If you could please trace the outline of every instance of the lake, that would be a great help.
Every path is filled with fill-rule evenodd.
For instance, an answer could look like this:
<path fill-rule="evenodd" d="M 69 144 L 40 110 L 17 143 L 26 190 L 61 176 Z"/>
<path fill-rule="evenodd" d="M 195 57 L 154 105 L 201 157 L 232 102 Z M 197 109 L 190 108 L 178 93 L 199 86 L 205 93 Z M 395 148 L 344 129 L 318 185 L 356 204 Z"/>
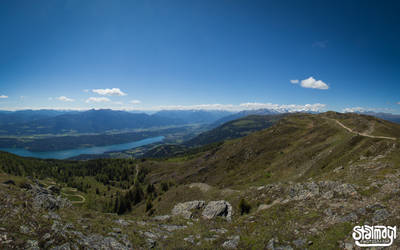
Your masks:
<path fill-rule="evenodd" d="M 162 141 L 164 138 L 164 136 L 154 137 L 148 138 L 141 140 L 128 143 L 110 145 L 106 146 L 100 146 L 84 148 L 72 149 L 59 151 L 37 152 L 32 152 L 27 150 L 23 148 L 0 148 L 0 151 L 4 151 L 15 154 L 19 156 L 28 157 L 32 157 L 46 159 L 65 159 L 83 154 L 100 154 L 111 151 L 121 151 L 130 149 L 146 145 L 153 143 Z"/>

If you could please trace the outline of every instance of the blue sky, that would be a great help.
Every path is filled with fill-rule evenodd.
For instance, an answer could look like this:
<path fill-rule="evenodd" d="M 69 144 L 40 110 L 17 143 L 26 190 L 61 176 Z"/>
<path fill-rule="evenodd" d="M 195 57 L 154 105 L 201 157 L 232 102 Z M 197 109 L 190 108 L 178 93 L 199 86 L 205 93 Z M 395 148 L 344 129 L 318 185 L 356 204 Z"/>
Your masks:
<path fill-rule="evenodd" d="M 102 108 L 146 110 L 168 108 L 246 109 L 264 107 L 333 110 L 342 111 L 347 108 L 358 108 L 400 113 L 400 16 L 400 1 L 243 1 L 229 0 L 195 1 L 159 1 L 57 0 L 15 1 L 7 0 L 0 2 L 0 109 L 49 108 L 74 109 Z"/>

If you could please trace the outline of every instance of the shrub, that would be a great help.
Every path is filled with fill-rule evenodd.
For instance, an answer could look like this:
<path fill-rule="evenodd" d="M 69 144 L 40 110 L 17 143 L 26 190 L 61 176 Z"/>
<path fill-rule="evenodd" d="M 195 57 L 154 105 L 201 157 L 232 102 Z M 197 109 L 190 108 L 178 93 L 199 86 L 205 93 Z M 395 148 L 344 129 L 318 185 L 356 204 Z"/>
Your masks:
<path fill-rule="evenodd" d="M 149 198 L 146 202 L 146 212 L 147 212 L 153 208 L 153 205 L 150 199 Z"/>
<path fill-rule="evenodd" d="M 242 199 L 241 200 L 239 204 L 239 208 L 241 215 L 250 213 L 251 207 L 251 206 L 246 200 Z"/>
<path fill-rule="evenodd" d="M 168 191 L 169 188 L 168 183 L 164 182 L 162 182 L 161 185 L 161 190 L 164 192 Z"/>

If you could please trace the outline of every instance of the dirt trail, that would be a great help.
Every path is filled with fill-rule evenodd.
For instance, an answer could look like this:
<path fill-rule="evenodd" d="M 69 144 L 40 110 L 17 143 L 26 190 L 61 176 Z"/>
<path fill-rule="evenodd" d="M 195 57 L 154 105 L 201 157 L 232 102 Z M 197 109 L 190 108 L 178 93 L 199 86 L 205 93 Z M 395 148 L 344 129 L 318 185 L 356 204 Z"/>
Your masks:
<path fill-rule="evenodd" d="M 361 133 L 354 131 L 343 124 L 337 120 L 336 119 L 332 119 L 337 122 L 336 123 L 351 133 L 362 136 L 367 137 L 373 138 L 388 139 L 393 140 L 397 140 L 397 138 L 393 137 L 378 136 L 370 135 L 365 133 Z"/>
<path fill-rule="evenodd" d="M 68 197 L 69 196 L 73 196 L 78 197 L 82 200 L 80 201 L 69 201 L 73 204 L 80 204 L 85 202 L 86 200 L 87 199 L 83 196 L 78 194 L 67 194 L 63 192 L 60 193 L 63 194 Z M 77 189 L 75 188 L 69 188 L 69 190 L 73 192 L 77 192 Z"/>

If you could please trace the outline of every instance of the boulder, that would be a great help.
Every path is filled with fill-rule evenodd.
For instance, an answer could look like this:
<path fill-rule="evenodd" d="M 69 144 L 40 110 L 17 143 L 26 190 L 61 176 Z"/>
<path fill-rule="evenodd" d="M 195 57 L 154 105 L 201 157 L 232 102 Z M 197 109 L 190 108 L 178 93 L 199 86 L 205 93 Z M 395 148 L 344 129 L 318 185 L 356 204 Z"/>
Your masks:
<path fill-rule="evenodd" d="M 228 239 L 230 240 L 225 241 L 222 245 L 223 248 L 228 249 L 237 249 L 238 247 L 239 242 L 240 240 L 240 236 L 236 235 L 237 236 L 233 236 Z"/>
<path fill-rule="evenodd" d="M 192 216 L 192 212 L 191 210 L 204 208 L 205 202 L 206 201 L 198 200 L 193 200 L 195 201 L 190 201 L 182 203 L 179 203 L 175 205 L 171 212 L 172 215 L 177 216 L 179 215 L 185 217 L 183 218 L 190 219 Z"/>
<path fill-rule="evenodd" d="M 224 218 L 228 220 L 229 221 L 231 220 L 232 212 L 232 207 L 230 203 L 226 201 L 222 200 L 218 201 L 210 201 L 205 208 L 202 214 L 203 218 L 208 219 L 213 219 L 219 216 Z"/>

